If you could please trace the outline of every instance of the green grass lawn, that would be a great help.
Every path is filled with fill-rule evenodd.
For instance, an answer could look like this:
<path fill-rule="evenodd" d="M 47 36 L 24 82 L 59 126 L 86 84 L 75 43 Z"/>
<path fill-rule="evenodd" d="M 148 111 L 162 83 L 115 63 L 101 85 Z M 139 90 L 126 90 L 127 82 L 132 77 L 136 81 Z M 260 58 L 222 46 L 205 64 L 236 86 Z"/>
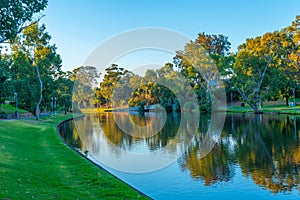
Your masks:
<path fill-rule="evenodd" d="M 0 113 L 10 114 L 11 113 L 15 113 L 16 109 L 17 108 L 13 106 L 8 104 L 1 104 L 0 107 Z M 25 110 L 24 110 L 20 108 L 18 108 L 18 112 L 21 113 L 26 113 L 29 111 Z"/>
<path fill-rule="evenodd" d="M 298 105 L 294 108 L 295 107 L 291 107 L 283 105 L 265 105 L 267 106 L 263 106 L 260 110 L 264 113 L 272 113 L 289 114 L 294 114 L 299 115 L 300 113 L 300 106 Z M 238 106 L 232 106 L 234 107 L 228 106 L 226 109 L 227 112 L 247 113 L 253 113 L 253 110 L 250 106 L 246 105 L 244 107 Z"/>
<path fill-rule="evenodd" d="M 43 118 L 39 121 L 31 120 L 8 120 L 0 121 L 0 199 L 83 199 L 145 199 L 147 198 L 114 177 L 91 163 L 79 155 L 64 144 L 56 133 L 56 125 L 61 121 L 71 117 L 71 114 L 65 116 L 60 114 Z"/>

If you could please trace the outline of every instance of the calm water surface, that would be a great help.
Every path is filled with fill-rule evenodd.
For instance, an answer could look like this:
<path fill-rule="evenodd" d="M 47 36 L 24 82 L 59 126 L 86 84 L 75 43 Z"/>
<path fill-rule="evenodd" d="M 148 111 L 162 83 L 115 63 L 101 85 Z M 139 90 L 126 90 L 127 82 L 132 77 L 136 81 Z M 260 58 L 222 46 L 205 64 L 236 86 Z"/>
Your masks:
<path fill-rule="evenodd" d="M 276 115 L 227 114 L 224 127 L 220 135 L 215 135 L 212 140 L 215 144 L 212 149 L 205 157 L 201 156 L 201 148 L 205 140 L 209 138 L 210 118 L 206 115 L 201 115 L 199 125 L 196 132 L 192 134 L 188 131 L 192 125 L 188 123 L 192 116 L 182 116 L 178 114 L 168 114 L 164 127 L 154 136 L 143 138 L 132 137 L 121 130 L 114 121 L 113 113 L 89 115 L 83 119 L 67 122 L 60 127 L 61 134 L 67 143 L 74 147 L 79 151 L 86 154 L 103 167 L 118 177 L 154 199 L 267 199 L 300 199 L 300 116 Z M 180 145 L 185 151 L 180 157 L 170 164 L 158 170 L 146 173 L 128 173 L 116 170 L 106 166 L 104 160 L 108 157 L 112 158 L 116 164 L 122 165 L 122 160 L 126 160 L 128 155 L 123 152 L 128 152 L 146 155 L 151 152 L 158 152 L 168 149 L 171 153 L 170 144 Z M 133 115 L 129 117 L 138 125 L 145 126 L 152 122 L 147 114 L 143 116 Z M 120 113 L 121 119 L 123 115 L 125 124 L 128 117 L 128 113 Z M 165 159 L 166 154 L 160 157 L 158 153 L 156 162 Z"/>

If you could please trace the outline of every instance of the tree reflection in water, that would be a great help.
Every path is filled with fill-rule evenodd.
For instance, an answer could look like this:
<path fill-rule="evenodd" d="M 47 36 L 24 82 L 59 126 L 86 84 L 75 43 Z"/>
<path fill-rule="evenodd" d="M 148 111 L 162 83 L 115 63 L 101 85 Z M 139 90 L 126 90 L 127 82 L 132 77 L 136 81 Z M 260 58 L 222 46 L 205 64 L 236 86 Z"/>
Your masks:
<path fill-rule="evenodd" d="M 244 176 L 251 177 L 256 184 L 268 189 L 275 193 L 289 191 L 296 187 L 300 192 L 299 186 L 300 170 L 300 152 L 299 139 L 300 131 L 296 128 L 300 126 L 299 117 L 289 116 L 255 115 L 239 115 L 235 114 L 234 116 L 227 116 L 221 139 L 217 143 L 212 151 L 205 157 L 201 159 L 198 158 L 199 150 L 199 146 L 201 146 L 201 138 L 191 146 L 180 162 L 182 170 L 189 170 L 192 177 L 196 180 L 200 179 L 205 181 L 205 185 L 210 185 L 217 182 L 228 181 L 234 176 L 234 165 L 238 164 L 241 168 Z M 200 129 L 205 129 L 205 124 L 200 124 Z M 201 135 L 207 131 L 201 131 Z"/>
<path fill-rule="evenodd" d="M 190 131 L 191 127 L 198 127 L 192 120 L 193 116 L 176 114 L 169 114 L 164 127 L 155 135 L 151 137 L 141 138 L 134 137 L 123 132 L 115 123 L 112 114 L 106 113 L 107 114 L 91 115 L 76 122 L 81 124 L 75 128 L 73 122 L 66 123 L 60 129 L 62 135 L 68 143 L 77 148 L 81 148 L 82 153 L 87 150 L 92 151 L 96 151 L 101 148 L 103 137 L 112 144 L 122 149 L 134 151 L 134 147 L 142 143 L 146 145 L 149 151 L 154 151 L 158 149 L 167 148 L 171 154 L 175 146 L 179 146 L 185 150 L 185 152 L 178 162 L 182 171 L 189 171 L 192 178 L 197 181 L 204 181 L 204 185 L 208 186 L 222 182 L 227 182 L 233 179 L 238 165 L 244 176 L 252 179 L 254 183 L 275 193 L 296 190 L 300 190 L 299 182 L 300 176 L 300 143 L 299 139 L 300 135 L 300 116 L 270 115 L 232 114 L 227 115 L 225 125 L 223 129 L 221 137 L 214 135 L 210 132 L 210 116 L 200 115 L 199 127 L 195 133 Z M 149 118 L 145 116 L 134 115 L 130 118 L 137 124 L 141 126 L 145 126 L 150 123 Z M 201 150 L 206 140 L 217 143 L 207 155 L 203 157 Z M 124 117 L 122 124 L 127 122 L 128 116 Z M 98 130 L 102 130 L 102 135 Z"/>
<path fill-rule="evenodd" d="M 168 115 L 165 126 L 158 133 L 151 137 L 140 138 L 134 137 L 123 132 L 117 125 L 114 120 L 114 115 L 110 114 L 99 114 L 98 116 L 102 119 L 100 123 L 101 129 L 102 127 L 103 132 L 109 141 L 113 144 L 119 147 L 124 149 L 129 147 L 132 145 L 133 141 L 137 142 L 141 140 L 145 140 L 151 151 L 152 150 L 156 150 L 157 148 L 161 148 L 167 145 L 168 139 L 175 137 L 179 127 L 180 123 L 180 114 L 172 114 Z M 145 126 L 151 122 L 148 116 L 142 115 L 130 115 L 129 117 L 137 124 L 141 126 Z M 128 120 L 128 113 L 122 113 L 119 117 L 120 123 L 125 125 L 129 123 Z"/>

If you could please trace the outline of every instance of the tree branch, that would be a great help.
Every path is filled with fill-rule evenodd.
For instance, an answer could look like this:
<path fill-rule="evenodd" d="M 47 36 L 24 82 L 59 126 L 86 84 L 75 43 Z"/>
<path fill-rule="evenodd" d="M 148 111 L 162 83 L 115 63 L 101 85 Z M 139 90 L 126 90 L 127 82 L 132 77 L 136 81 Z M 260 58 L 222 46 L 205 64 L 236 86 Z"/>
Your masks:
<path fill-rule="evenodd" d="M 38 19 L 32 22 L 28 25 L 22 25 L 18 31 L 16 32 L 16 36 L 19 34 L 25 29 L 39 22 L 45 15 L 42 15 L 38 17 Z M 6 40 L 10 39 L 14 39 L 12 38 L 0 38 L 0 44 L 6 43 L 10 43 Z"/>
<path fill-rule="evenodd" d="M 267 63 L 264 68 L 263 72 L 259 81 L 258 80 L 257 92 L 259 92 L 261 86 L 263 81 L 266 74 L 267 69 L 269 65 L 276 54 L 278 52 L 276 51 L 269 59 Z"/>

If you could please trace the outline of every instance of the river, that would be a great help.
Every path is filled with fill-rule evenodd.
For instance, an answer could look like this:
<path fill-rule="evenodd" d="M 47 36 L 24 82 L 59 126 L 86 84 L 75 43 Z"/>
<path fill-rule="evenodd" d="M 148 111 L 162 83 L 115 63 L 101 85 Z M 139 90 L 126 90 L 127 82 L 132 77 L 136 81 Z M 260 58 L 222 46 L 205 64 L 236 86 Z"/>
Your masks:
<path fill-rule="evenodd" d="M 212 119 L 209 115 L 192 116 L 194 114 L 168 114 L 165 120 L 160 120 L 163 125 L 159 125 L 160 114 L 130 115 L 126 113 L 104 113 L 102 114 L 92 114 L 85 117 L 64 123 L 60 128 L 60 132 L 65 142 L 122 180 L 155 199 L 260 199 L 300 199 L 300 116 L 282 115 L 226 114 L 225 123 L 220 132 L 214 130 L 213 123 L 217 118 Z M 129 121 L 134 122 L 139 127 L 124 128 Z M 156 131 L 155 127 L 160 127 Z"/>

